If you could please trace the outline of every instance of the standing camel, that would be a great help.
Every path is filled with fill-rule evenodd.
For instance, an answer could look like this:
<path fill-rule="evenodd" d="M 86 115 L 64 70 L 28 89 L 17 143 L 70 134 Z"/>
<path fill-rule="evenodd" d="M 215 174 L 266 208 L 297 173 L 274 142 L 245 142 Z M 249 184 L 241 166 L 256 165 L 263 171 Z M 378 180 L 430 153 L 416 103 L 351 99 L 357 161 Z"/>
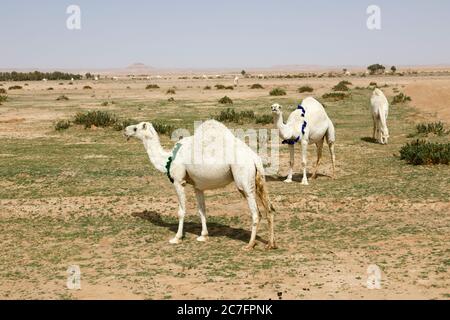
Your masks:
<path fill-rule="evenodd" d="M 335 179 L 335 153 L 334 149 L 335 137 L 335 131 L 333 123 L 329 118 L 322 105 L 315 98 L 309 97 L 304 99 L 297 109 L 290 114 L 286 123 L 283 122 L 282 106 L 274 103 L 271 107 L 274 119 L 274 123 L 279 130 L 279 135 L 283 140 L 283 144 L 288 144 L 290 153 L 289 171 L 285 182 L 292 182 L 293 169 L 294 163 L 294 146 L 296 142 L 301 142 L 303 172 L 302 185 L 308 185 L 307 173 L 306 169 L 307 161 L 307 148 L 309 144 L 316 143 L 317 151 L 317 159 L 312 178 L 317 178 L 317 172 L 321 159 L 324 140 L 326 138 L 330 151 L 333 171 L 332 178 Z"/>
<path fill-rule="evenodd" d="M 192 136 L 181 139 L 175 146 L 172 151 L 167 151 L 162 148 L 158 135 L 151 123 L 145 122 L 129 126 L 125 130 L 125 135 L 128 139 L 134 137 L 142 141 L 152 164 L 159 171 L 166 174 L 174 186 L 178 197 L 179 207 L 178 213 L 179 221 L 178 230 L 174 238 L 169 241 L 172 245 L 180 242 L 183 236 L 183 225 L 186 212 L 185 184 L 190 184 L 194 187 L 202 228 L 201 234 L 196 240 L 201 241 L 206 241 L 208 237 L 204 191 L 224 187 L 234 181 L 239 192 L 246 198 L 252 217 L 251 238 L 245 249 L 252 249 L 256 244 L 256 235 L 260 220 L 261 214 L 268 220 L 269 234 L 268 249 L 276 248 L 274 237 L 274 230 L 273 223 L 275 210 L 271 204 L 268 196 L 262 162 L 258 155 L 242 141 L 234 136 L 232 132 L 222 124 L 214 120 L 208 120 L 200 125 Z M 259 210 L 257 200 L 264 210 Z"/>
<path fill-rule="evenodd" d="M 389 109 L 389 103 L 387 99 L 381 90 L 377 88 L 375 88 L 371 97 L 371 111 L 373 122 L 373 139 L 377 141 L 382 144 L 388 144 L 389 132 L 387 125 L 387 121 Z"/>

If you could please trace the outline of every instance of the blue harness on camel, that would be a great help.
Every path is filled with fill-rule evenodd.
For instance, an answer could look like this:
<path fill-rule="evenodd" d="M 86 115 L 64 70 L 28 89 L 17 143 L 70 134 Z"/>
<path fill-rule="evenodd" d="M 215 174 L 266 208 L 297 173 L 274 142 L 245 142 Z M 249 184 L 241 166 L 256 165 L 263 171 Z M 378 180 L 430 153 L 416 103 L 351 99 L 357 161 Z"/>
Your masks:
<path fill-rule="evenodd" d="M 169 157 L 165 167 L 166 169 L 166 173 L 171 183 L 175 182 L 173 181 L 175 180 L 171 177 L 170 172 L 171 165 L 176 156 L 178 152 L 178 151 L 182 145 L 179 143 L 177 143 L 174 148 L 172 152 L 172 156 Z"/>
<path fill-rule="evenodd" d="M 287 139 L 282 141 L 282 144 L 294 145 L 296 143 L 300 140 L 301 136 L 296 137 L 298 138 L 292 139 Z M 304 118 L 306 113 L 306 111 L 302 105 L 298 105 L 297 109 L 301 110 L 302 112 L 301 116 Z M 307 125 L 307 121 L 305 119 L 302 124 L 301 131 L 303 135 L 305 134 L 305 130 Z"/>

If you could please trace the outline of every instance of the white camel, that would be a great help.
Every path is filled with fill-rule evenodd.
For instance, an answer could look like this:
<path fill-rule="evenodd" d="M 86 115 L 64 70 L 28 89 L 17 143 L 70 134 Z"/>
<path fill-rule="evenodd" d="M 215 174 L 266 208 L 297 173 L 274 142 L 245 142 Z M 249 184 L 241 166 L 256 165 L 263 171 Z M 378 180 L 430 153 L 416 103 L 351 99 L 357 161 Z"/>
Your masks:
<path fill-rule="evenodd" d="M 237 75 L 234 79 L 234 86 L 237 87 L 239 82 L 239 78 Z"/>
<path fill-rule="evenodd" d="M 269 234 L 268 249 L 276 248 L 273 229 L 274 209 L 270 202 L 267 191 L 262 162 L 258 155 L 242 141 L 236 138 L 231 131 L 222 124 L 214 120 L 208 120 L 200 125 L 192 136 L 181 139 L 175 146 L 172 151 L 166 151 L 161 147 L 159 137 L 151 123 L 144 122 L 126 127 L 124 135 L 128 138 L 135 137 L 142 141 L 152 164 L 161 172 L 166 173 L 175 188 L 178 197 L 179 207 L 178 213 L 179 221 L 178 230 L 174 238 L 169 241 L 172 245 L 180 242 L 183 236 L 183 225 L 186 211 L 184 186 L 189 183 L 194 187 L 202 228 L 201 234 L 196 240 L 201 241 L 206 241 L 208 236 L 204 195 L 204 191 L 223 187 L 234 181 L 238 190 L 247 200 L 252 217 L 251 235 L 249 243 L 244 249 L 252 249 L 256 244 L 256 233 L 259 225 L 261 214 L 268 220 L 269 228 Z M 264 210 L 259 210 L 257 201 L 261 204 Z"/>
<path fill-rule="evenodd" d="M 279 131 L 279 135 L 283 140 L 283 144 L 288 144 L 290 153 L 289 171 L 285 182 L 292 182 L 293 169 L 294 163 L 294 146 L 296 142 L 301 142 L 303 174 L 302 185 L 308 185 L 306 168 L 307 162 L 307 148 L 309 144 L 316 144 L 317 150 L 317 159 L 312 178 L 317 178 L 317 172 L 321 159 L 324 140 L 326 138 L 329 148 L 331 156 L 333 173 L 331 178 L 335 179 L 335 152 L 334 148 L 335 138 L 335 130 L 333 124 L 322 105 L 315 98 L 309 97 L 304 99 L 297 109 L 290 114 L 286 123 L 283 122 L 282 106 L 278 104 L 273 104 L 271 108 L 274 118 L 274 122 Z"/>
<path fill-rule="evenodd" d="M 377 140 L 380 144 L 388 144 L 389 132 L 387 125 L 387 121 L 389 109 L 389 103 L 387 99 L 381 90 L 377 88 L 375 88 L 371 97 L 371 111 L 373 122 L 373 139 Z"/>

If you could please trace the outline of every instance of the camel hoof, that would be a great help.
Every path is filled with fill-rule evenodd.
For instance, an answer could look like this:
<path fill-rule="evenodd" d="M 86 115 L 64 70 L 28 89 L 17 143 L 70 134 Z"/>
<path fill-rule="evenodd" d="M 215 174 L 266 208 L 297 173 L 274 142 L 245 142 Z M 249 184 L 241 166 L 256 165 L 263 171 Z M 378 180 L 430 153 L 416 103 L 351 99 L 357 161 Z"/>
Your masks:
<path fill-rule="evenodd" d="M 253 250 L 256 245 L 257 244 L 250 245 L 252 244 L 249 244 L 245 246 L 242 248 L 244 251 L 249 251 Z"/>
<path fill-rule="evenodd" d="M 169 241 L 170 244 L 177 244 L 181 243 L 181 240 L 175 237 L 176 238 L 173 238 L 170 240 Z"/>
<path fill-rule="evenodd" d="M 197 237 L 197 241 L 202 242 L 203 242 L 207 241 L 208 237 L 209 236 L 202 236 L 204 235 Z"/>
<path fill-rule="evenodd" d="M 265 248 L 267 250 L 277 249 L 277 247 L 275 243 L 270 243 L 266 245 Z"/>
<path fill-rule="evenodd" d="M 301 184 L 304 185 L 309 185 L 308 181 L 306 180 L 302 180 Z"/>
<path fill-rule="evenodd" d="M 288 178 L 283 181 L 286 183 L 292 183 L 292 179 Z"/>

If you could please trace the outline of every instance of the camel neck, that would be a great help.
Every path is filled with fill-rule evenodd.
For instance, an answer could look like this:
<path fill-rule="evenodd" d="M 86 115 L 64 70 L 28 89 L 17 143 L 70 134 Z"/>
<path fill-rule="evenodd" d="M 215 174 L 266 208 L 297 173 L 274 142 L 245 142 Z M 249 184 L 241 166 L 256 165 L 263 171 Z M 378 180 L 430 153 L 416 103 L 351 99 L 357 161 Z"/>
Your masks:
<path fill-rule="evenodd" d="M 291 135 L 288 131 L 290 131 L 289 129 L 283 121 L 283 116 L 281 112 L 280 114 L 276 114 L 274 120 L 276 126 L 279 130 L 280 136 L 284 139 L 289 139 Z"/>
<path fill-rule="evenodd" d="M 165 167 L 167 162 L 170 155 L 170 152 L 167 151 L 163 149 L 158 138 L 154 139 L 144 139 L 143 143 L 148 155 L 151 162 L 157 170 L 163 173 L 167 172 Z"/>

